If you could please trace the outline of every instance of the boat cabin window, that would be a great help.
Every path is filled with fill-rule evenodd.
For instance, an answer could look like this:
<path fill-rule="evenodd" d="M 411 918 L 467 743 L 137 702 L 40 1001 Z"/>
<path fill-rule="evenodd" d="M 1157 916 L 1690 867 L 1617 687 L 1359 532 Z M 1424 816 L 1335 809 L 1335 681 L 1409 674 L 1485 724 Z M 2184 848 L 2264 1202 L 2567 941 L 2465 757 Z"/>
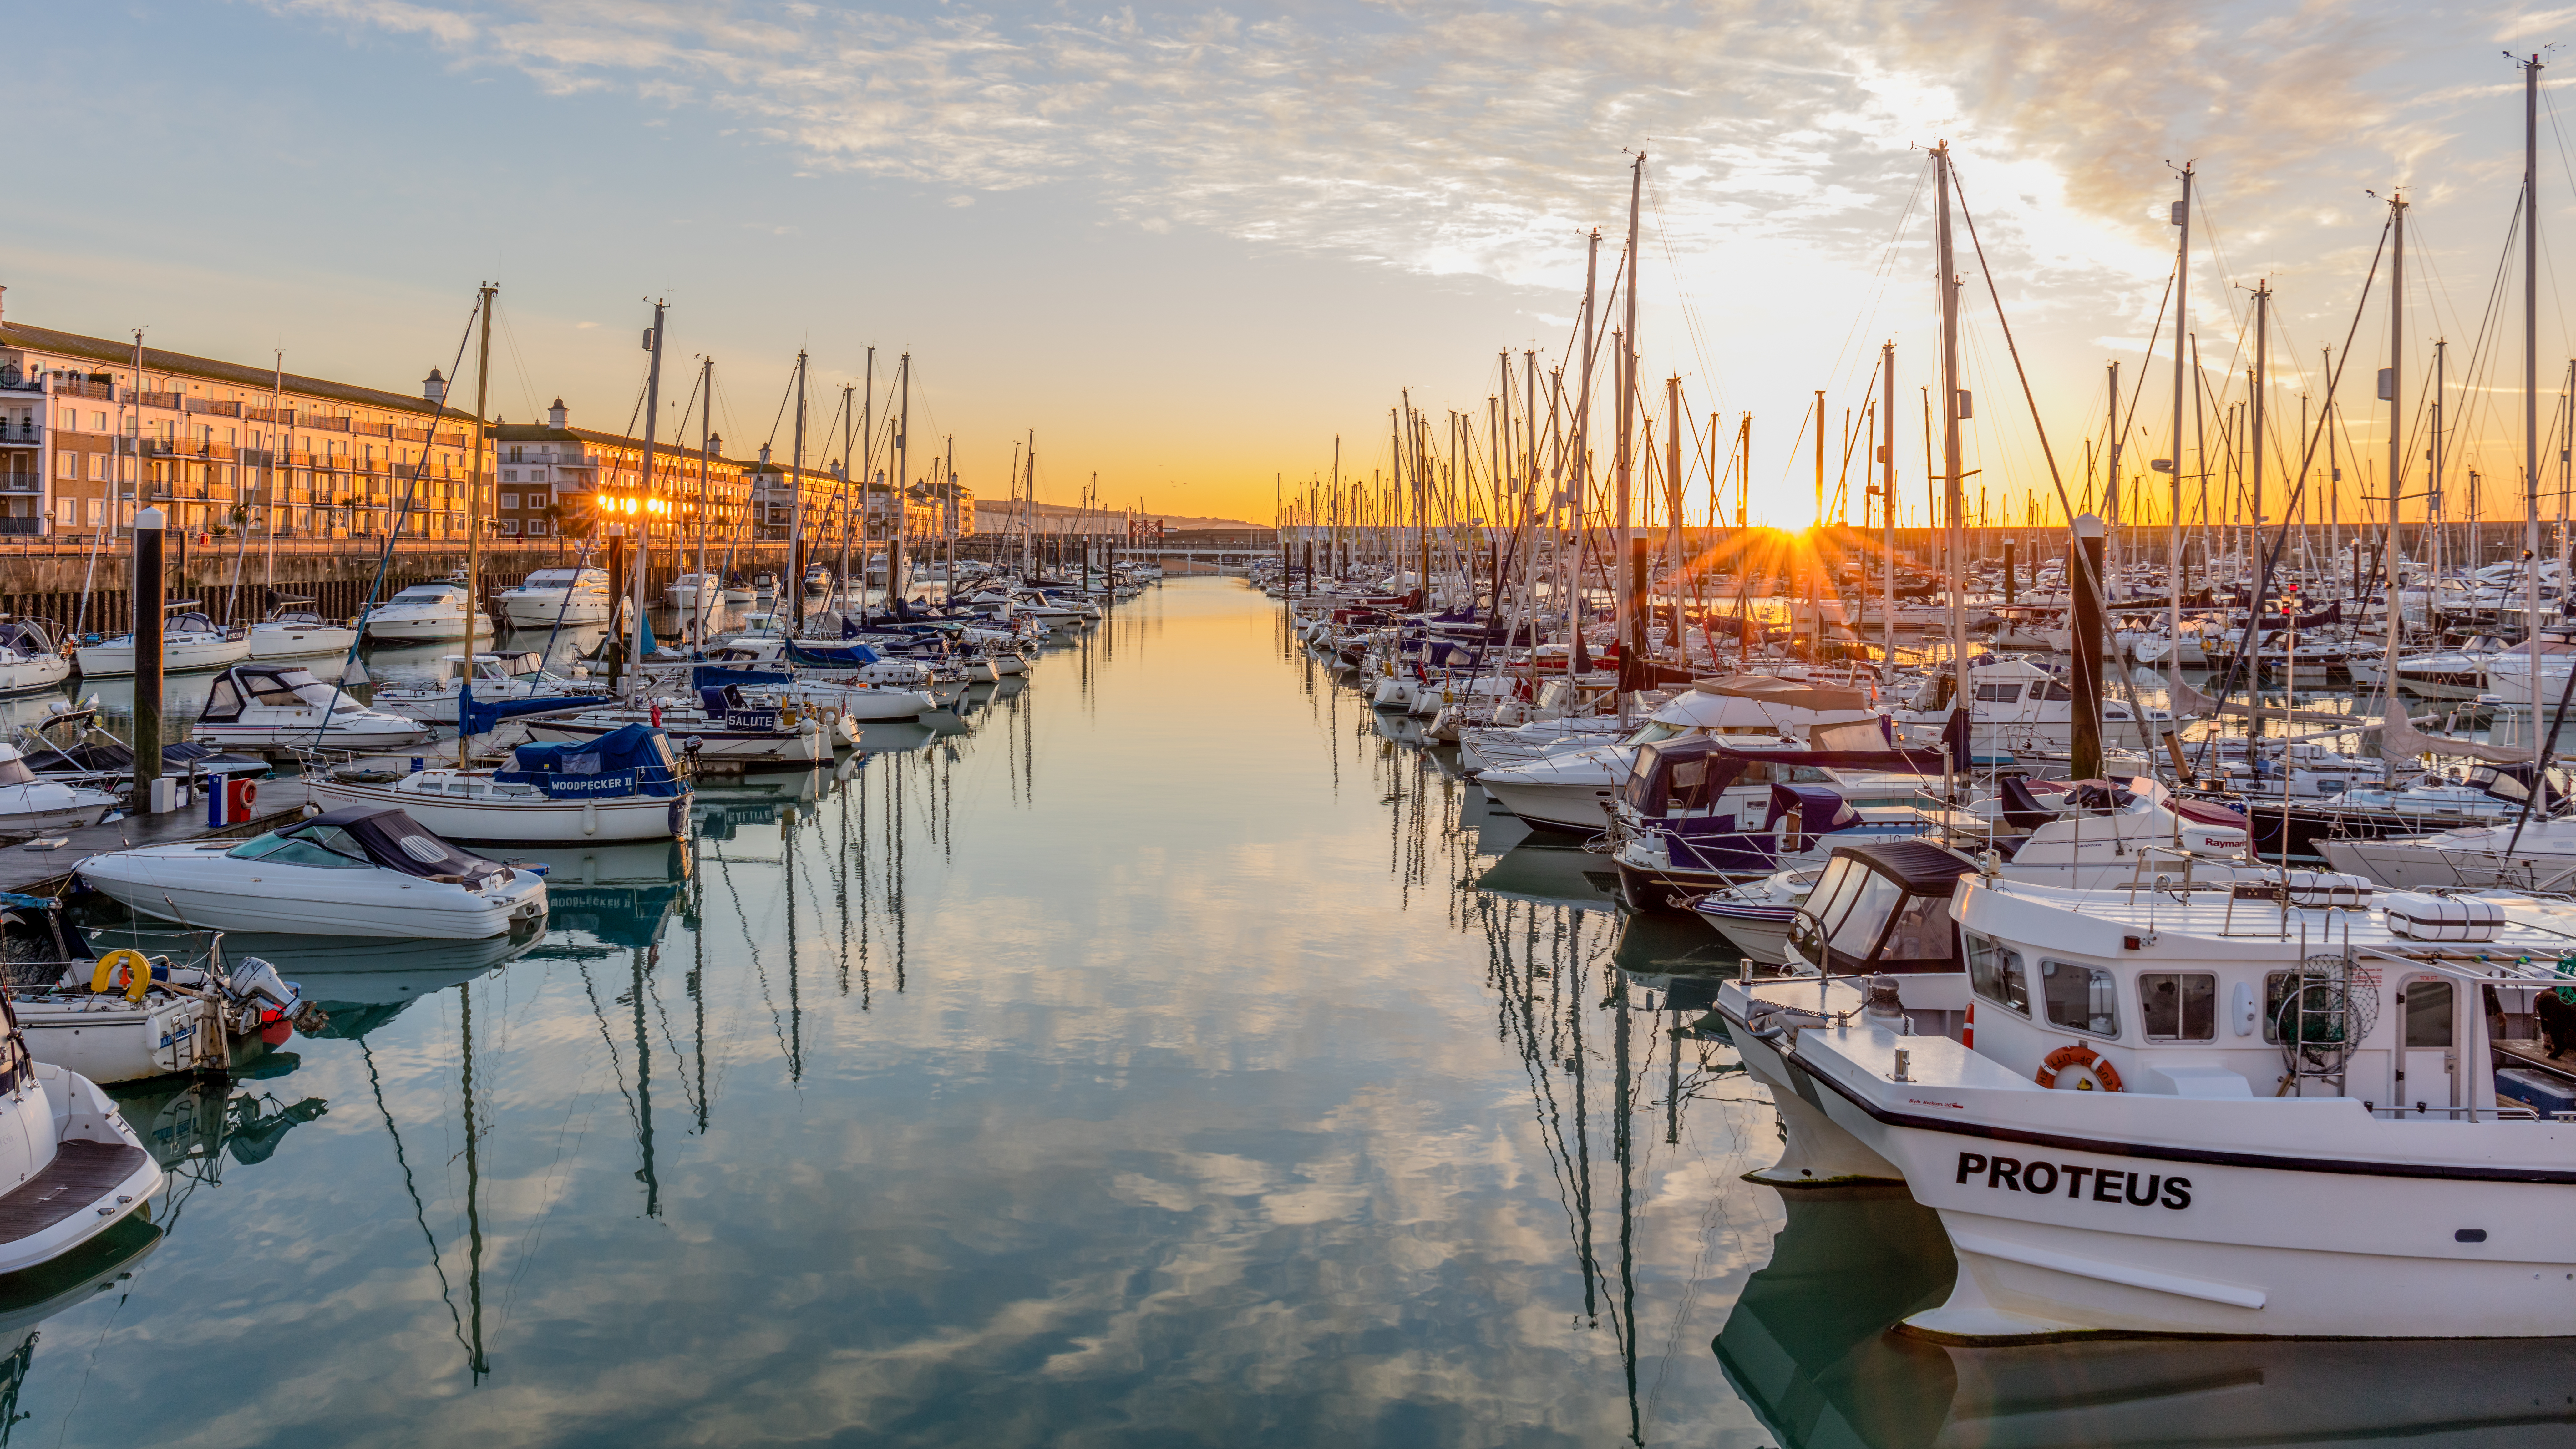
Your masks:
<path fill-rule="evenodd" d="M 201 713 L 210 718 L 230 718 L 238 714 L 242 704 L 241 695 L 230 676 L 218 677 L 210 687 L 208 699 Z"/>
<path fill-rule="evenodd" d="M 1809 897 L 1808 912 L 1819 924 L 1828 927 L 1839 918 L 1841 908 L 1870 873 L 1847 857 L 1836 857 L 1829 862 Z"/>
<path fill-rule="evenodd" d="M 2019 700 L 2022 686 L 2018 683 L 1999 684 L 1981 683 L 1976 686 L 1976 698 L 1982 702 L 2009 703 Z"/>
<path fill-rule="evenodd" d="M 2074 698 L 2070 688 L 2062 683 L 2052 680 L 2035 688 L 2031 698 L 2051 702 L 2069 702 Z"/>
<path fill-rule="evenodd" d="M 2110 1037 L 2118 1036 L 2116 979 L 2110 971 L 2042 958 L 2040 965 L 2040 985 L 2048 1021 L 2061 1028 Z"/>
<path fill-rule="evenodd" d="M 1899 909 L 1878 957 L 1883 962 L 1947 961 L 1955 955 L 1948 896 L 1912 896 Z"/>
<path fill-rule="evenodd" d="M 303 703 L 296 689 L 283 678 L 277 676 L 257 675 L 245 675 L 241 678 L 247 683 L 255 701 L 263 705 L 279 707 L 292 707 Z"/>
<path fill-rule="evenodd" d="M 338 837 L 352 854 L 344 855 L 306 839 L 290 838 L 273 832 L 260 835 L 225 853 L 232 858 L 260 861 L 264 863 L 347 869 L 373 868 L 353 841 L 349 841 L 344 833 L 332 828 L 320 833 Z"/>
<path fill-rule="evenodd" d="M 2407 1047 L 2419 1049 L 2449 1049 L 2453 1043 L 2453 1008 L 2456 990 L 2450 981 L 2420 978 L 2405 985 L 2402 996 Z"/>
<path fill-rule="evenodd" d="M 2028 1015 L 2028 990 L 2020 954 L 1991 939 L 1973 932 L 1967 932 L 1968 974 L 1972 989 L 1977 995 L 2024 1015 Z"/>
<path fill-rule="evenodd" d="M 1888 917 L 1903 894 L 1903 888 L 1896 881 L 1872 871 L 1864 871 L 1861 884 L 1839 921 L 1828 920 L 1821 922 L 1831 934 L 1828 941 L 1832 947 L 1854 957 L 1868 957 Z"/>
<path fill-rule="evenodd" d="M 2213 1041 L 2216 1036 L 2217 978 L 2209 973 L 2142 973 L 2139 977 L 2143 1033 L 2149 1041 Z"/>

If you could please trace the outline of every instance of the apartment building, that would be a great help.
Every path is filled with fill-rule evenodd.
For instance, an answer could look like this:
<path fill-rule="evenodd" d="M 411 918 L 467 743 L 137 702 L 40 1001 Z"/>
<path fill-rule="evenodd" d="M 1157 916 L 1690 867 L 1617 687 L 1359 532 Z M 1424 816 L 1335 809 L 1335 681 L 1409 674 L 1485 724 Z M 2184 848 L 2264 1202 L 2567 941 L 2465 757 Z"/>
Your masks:
<path fill-rule="evenodd" d="M 144 503 L 163 506 L 175 527 L 210 537 L 242 530 L 263 536 L 358 537 L 384 534 L 401 521 L 406 533 L 429 538 L 461 537 L 465 531 L 473 420 L 444 405 L 445 382 L 434 370 L 415 396 L 145 347 L 133 340 L 91 337 L 13 322 L 0 310 L 0 535 L 91 535 L 126 524 Z"/>
<path fill-rule="evenodd" d="M 694 543 L 699 536 L 700 500 L 704 496 L 705 537 L 712 543 L 745 536 L 753 511 L 753 467 L 722 456 L 719 439 L 712 439 L 704 459 L 697 448 L 656 440 L 652 492 L 663 508 L 629 515 L 599 506 L 601 497 L 621 498 L 643 495 L 643 440 L 635 437 L 570 426 L 566 404 L 557 397 L 543 424 L 495 423 L 496 532 L 505 537 L 588 537 L 613 516 L 621 524 L 649 518 L 656 542 Z"/>

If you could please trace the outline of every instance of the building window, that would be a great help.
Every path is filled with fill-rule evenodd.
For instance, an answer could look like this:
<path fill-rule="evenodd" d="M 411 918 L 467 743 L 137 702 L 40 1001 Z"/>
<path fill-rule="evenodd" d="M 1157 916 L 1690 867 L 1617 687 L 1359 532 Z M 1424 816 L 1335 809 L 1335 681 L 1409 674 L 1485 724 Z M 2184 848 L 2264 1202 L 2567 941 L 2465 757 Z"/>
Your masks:
<path fill-rule="evenodd" d="M 498 495 L 499 501 L 498 507 L 503 510 L 516 510 L 519 506 L 519 494 L 505 492 Z"/>
<path fill-rule="evenodd" d="M 510 519 L 498 520 L 497 526 L 498 532 L 505 536 L 516 536 L 519 532 L 519 521 Z"/>
<path fill-rule="evenodd" d="M 72 479 L 79 477 L 76 453 L 68 450 L 57 450 L 57 477 Z"/>
<path fill-rule="evenodd" d="M 108 431 L 108 415 L 103 411 L 93 411 L 92 416 L 92 432 L 104 433 Z"/>
<path fill-rule="evenodd" d="M 71 499 L 58 499 L 56 510 L 61 526 L 70 527 L 78 525 L 80 514 L 80 501 Z"/>

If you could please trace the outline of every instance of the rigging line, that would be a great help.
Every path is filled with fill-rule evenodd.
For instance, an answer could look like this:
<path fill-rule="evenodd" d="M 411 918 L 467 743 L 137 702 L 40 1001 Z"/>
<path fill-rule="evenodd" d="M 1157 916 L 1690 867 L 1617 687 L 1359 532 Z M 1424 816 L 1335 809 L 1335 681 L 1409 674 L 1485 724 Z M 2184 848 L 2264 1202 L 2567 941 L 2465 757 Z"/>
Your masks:
<path fill-rule="evenodd" d="M 494 320 L 500 329 L 504 351 L 517 375 L 529 417 L 533 420 L 542 414 L 535 401 L 533 380 L 515 334 L 515 329 L 510 315 L 500 307 L 497 292 L 494 299 Z"/>
<path fill-rule="evenodd" d="M 2222 708 L 2241 670 L 2246 676 L 2250 699 L 2253 691 L 2254 638 L 2261 621 L 2260 601 L 2269 596 L 2275 568 L 2292 528 L 2290 520 L 2305 489 L 2307 475 L 2333 409 L 2322 409 L 2315 429 L 2307 437 L 2297 481 L 2291 486 L 2280 529 L 2271 548 L 2266 551 L 2243 634 L 2213 701 Z M 2327 397 L 2337 395 L 2341 372 L 2349 364 L 2352 341 L 2357 332 L 2395 223 L 2393 214 L 2386 220 L 2360 295 L 2356 298 L 2343 349 L 2327 381 Z M 2396 609 L 2402 580 L 2392 577 L 2382 581 L 2390 610 Z M 2204 769 L 2217 738 L 2214 733 L 2202 742 L 2195 769 Z M 2396 708 L 2394 680 L 2384 685 L 2388 708 Z M 2400 493 L 2400 479 L 2391 478 L 2387 492 L 2392 499 Z M 2392 505 L 2388 528 L 2397 529 L 2397 509 Z"/>
<path fill-rule="evenodd" d="M 471 1353 L 443 1266 L 443 1254 L 426 1222 L 424 1202 L 421 1198 L 399 1134 L 384 1098 L 380 1073 L 373 1057 L 371 1044 L 362 1035 L 358 1040 L 377 1104 L 387 1126 L 407 1192 L 414 1204 L 416 1218 L 432 1251 L 432 1267 L 442 1285 L 442 1297 L 450 1309 L 457 1341 Z"/>
<path fill-rule="evenodd" d="M 1932 170 L 1928 152 L 1923 165 L 1916 169 L 1914 184 L 1871 272 L 1875 288 L 1862 311 L 1858 313 L 1838 346 L 1829 376 L 1837 390 L 1851 383 L 1852 350 L 1856 337 L 1877 329 L 1869 325 L 1882 310 L 1907 227 L 1915 215 Z"/>
<path fill-rule="evenodd" d="M 1654 218 L 1657 238 L 1665 253 L 1674 291 L 1692 352 L 1715 395 L 1718 387 L 1717 375 L 1710 358 L 1703 325 L 1696 302 L 1687 285 L 1684 272 L 1673 249 L 1661 196 L 1660 171 L 1645 177 L 1645 189 L 1648 207 Z"/>
<path fill-rule="evenodd" d="M 777 411 L 764 445 L 774 447 L 787 408 L 794 397 L 796 388 L 796 368 L 791 366 L 783 384 Z"/>

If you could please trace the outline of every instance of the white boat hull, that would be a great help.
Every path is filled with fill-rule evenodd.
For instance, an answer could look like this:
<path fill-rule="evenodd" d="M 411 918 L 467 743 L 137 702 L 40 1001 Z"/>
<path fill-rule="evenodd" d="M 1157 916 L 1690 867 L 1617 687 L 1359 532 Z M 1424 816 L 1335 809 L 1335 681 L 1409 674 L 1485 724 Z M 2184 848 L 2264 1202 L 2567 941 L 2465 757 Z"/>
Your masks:
<path fill-rule="evenodd" d="M 397 790 L 384 786 L 316 779 L 308 786 L 313 801 L 327 810 L 359 805 L 396 808 L 444 839 L 480 843 L 541 845 L 656 841 L 686 835 L 691 797 L 627 797 L 584 801 L 562 800 L 504 801 L 447 798 Z"/>
<path fill-rule="evenodd" d="M 512 625 L 520 627 L 550 627 L 560 622 L 565 625 L 594 625 L 607 623 L 614 609 L 613 601 L 593 598 L 577 599 L 566 605 L 560 598 L 504 595 L 498 602 L 503 613 Z"/>
<path fill-rule="evenodd" d="M 220 1008 L 211 998 L 156 995 L 139 1004 L 129 1004 L 120 996 L 72 996 L 60 1002 L 21 994 L 11 1003 L 36 1061 L 62 1067 L 98 1083 L 128 1082 L 202 1069 L 220 1070 L 229 1064 L 230 1050 Z"/>
<path fill-rule="evenodd" d="M 74 1071 L 38 1061 L 32 1072 L 43 1093 L 27 1093 L 18 1104 L 19 1112 L 50 1113 L 49 1121 L 25 1123 L 30 1139 L 41 1134 L 55 1141 L 55 1155 L 75 1144 L 89 1144 L 88 1150 L 131 1148 L 140 1160 L 131 1170 L 54 1221 L 23 1236 L 0 1243 L 0 1273 L 13 1273 L 59 1258 L 146 1208 L 165 1182 L 164 1172 L 108 1097 L 93 1082 Z"/>
<path fill-rule="evenodd" d="M 392 642 L 434 642 L 467 638 L 467 621 L 460 617 L 393 617 L 370 616 L 363 625 L 367 637 Z M 477 636 L 490 637 L 495 631 L 488 621 L 476 620 L 474 632 Z"/>
<path fill-rule="evenodd" d="M 379 869 L 330 870 L 231 858 L 218 849 L 177 846 L 145 848 L 89 858 L 76 867 L 79 877 L 137 913 L 201 929 L 311 935 L 473 940 L 506 933 L 521 924 L 541 921 L 547 908 L 543 879 L 517 870 L 508 883 L 483 892 Z"/>
<path fill-rule="evenodd" d="M 162 667 L 166 674 L 226 667 L 250 657 L 251 643 L 248 638 L 185 643 L 164 643 Z M 131 676 L 136 672 L 135 650 L 131 644 L 104 644 L 77 648 L 76 657 L 81 674 L 88 678 Z"/>
<path fill-rule="evenodd" d="M 249 657 L 261 659 L 314 657 L 344 654 L 357 644 L 358 630 L 339 626 L 283 626 L 263 624 L 251 628 Z"/>

